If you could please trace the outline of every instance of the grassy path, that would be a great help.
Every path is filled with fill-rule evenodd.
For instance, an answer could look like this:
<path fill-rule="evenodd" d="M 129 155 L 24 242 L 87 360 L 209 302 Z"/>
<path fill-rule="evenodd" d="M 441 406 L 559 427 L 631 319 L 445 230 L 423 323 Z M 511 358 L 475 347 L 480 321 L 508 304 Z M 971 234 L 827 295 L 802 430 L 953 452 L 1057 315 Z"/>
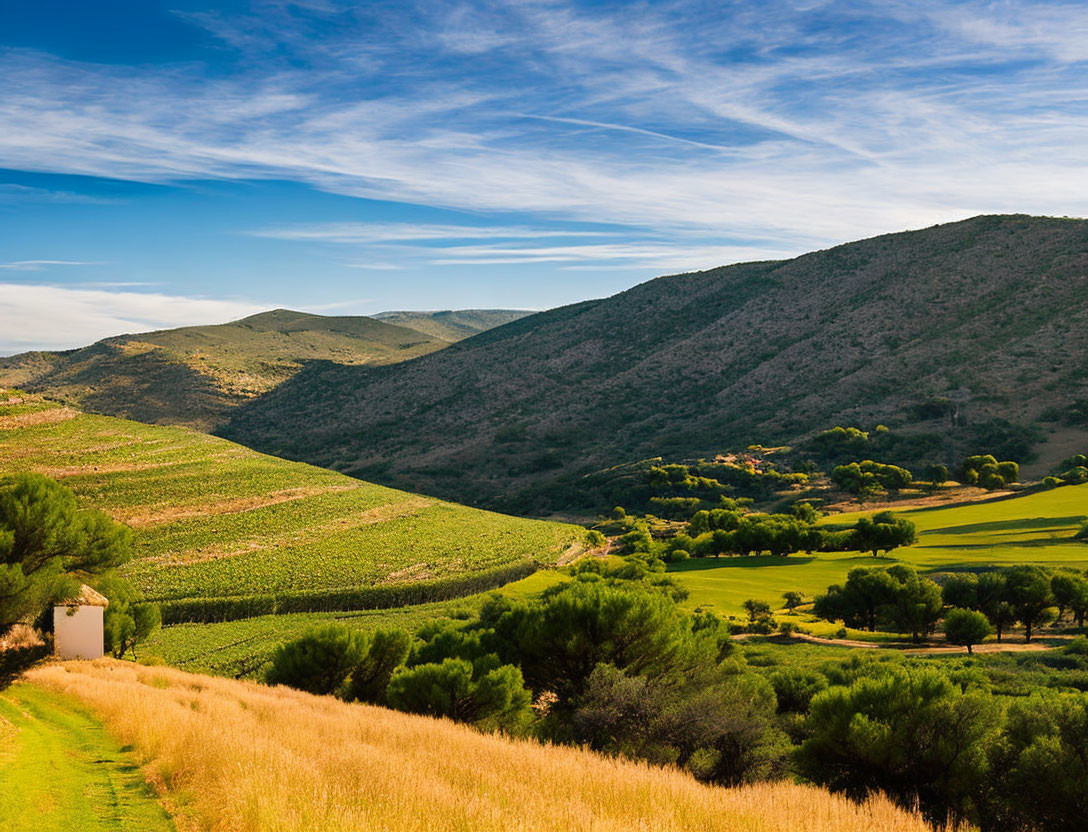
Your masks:
<path fill-rule="evenodd" d="M 143 777 L 135 761 L 84 708 L 69 699 L 23 682 L 0 692 L 0 828 L 6 832 L 48 832 L 54 830 L 158 832 L 175 828 Z"/>

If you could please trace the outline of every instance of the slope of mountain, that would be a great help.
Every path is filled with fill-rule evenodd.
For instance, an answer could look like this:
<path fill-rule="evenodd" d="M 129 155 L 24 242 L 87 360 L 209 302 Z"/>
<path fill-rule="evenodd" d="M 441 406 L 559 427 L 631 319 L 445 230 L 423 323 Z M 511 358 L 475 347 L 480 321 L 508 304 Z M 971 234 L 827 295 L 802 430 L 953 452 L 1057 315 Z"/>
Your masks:
<path fill-rule="evenodd" d="M 0 359 L 0 384 L 48 393 L 92 411 L 154 423 L 180 425 L 208 429 L 221 422 L 232 406 L 267 392 L 296 373 L 306 361 L 320 359 L 348 365 L 394 363 L 445 347 L 443 339 L 367 317 L 326 317 L 280 309 L 221 325 L 190 327 L 109 338 L 85 348 L 60 352 L 33 352 Z"/>
<path fill-rule="evenodd" d="M 525 317 L 533 313 L 523 310 L 473 310 L 418 311 L 391 311 L 375 314 L 374 318 L 393 324 L 415 330 L 448 342 L 454 342 Z"/>
<path fill-rule="evenodd" d="M 678 768 L 661 768 L 572 748 L 481 733 L 463 725 L 305 693 L 126 662 L 100 661 L 48 665 L 35 669 L 0 704 L 13 713 L 11 727 L 33 726 L 25 710 L 7 700 L 41 702 L 48 691 L 59 701 L 38 707 L 40 724 L 62 738 L 71 733 L 73 703 L 81 703 L 142 761 L 168 807 L 182 806 L 183 828 L 247 830 L 368 830 L 372 832 L 543 832 L 557 829 L 626 832 L 630 830 L 729 832 L 930 832 L 931 828 L 918 814 L 897 808 L 881 794 L 856 803 L 818 788 L 790 783 L 761 783 L 729 789 L 703 785 Z M 13 739 L 11 756 L 19 770 L 69 771 L 79 764 L 92 769 L 88 753 L 55 760 L 56 750 L 31 746 L 25 733 Z M 8 786 L 0 809 L 29 802 L 24 780 Z M 59 814 L 49 800 L 41 799 L 42 829 Z M 117 815 L 133 811 L 129 803 L 112 808 Z"/>
<path fill-rule="evenodd" d="M 272 393 L 235 412 L 223 435 L 264 450 L 438 495 L 535 511 L 555 507 L 555 501 L 530 497 L 560 479 L 647 456 L 701 455 L 751 441 L 782 443 L 840 422 L 869 428 L 880 422 L 941 435 L 953 451 L 984 449 L 996 432 L 986 427 L 995 418 L 1023 424 L 1075 414 L 1088 392 L 1088 221 L 1020 216 L 986 216 L 912 232 L 882 236 L 782 261 L 748 263 L 649 281 L 608 299 L 586 302 L 530 316 L 398 367 L 346 367 L 317 362 Z"/>
<path fill-rule="evenodd" d="M 83 506 L 100 509 L 135 529 L 135 558 L 121 569 L 150 600 L 208 605 L 209 600 L 265 596 L 260 614 L 278 611 L 268 606 L 292 598 L 292 610 L 366 608 L 377 590 L 411 586 L 415 595 L 401 604 L 434 599 L 434 586 L 446 597 L 480 590 L 479 579 L 493 585 L 525 576 L 537 564 L 553 563 L 585 533 L 581 528 L 496 514 L 382 487 L 307 465 L 266 456 L 219 438 L 181 428 L 152 425 L 86 413 L 16 394 L 17 404 L 0 404 L 0 479 L 26 470 L 54 477 L 73 490 Z"/>

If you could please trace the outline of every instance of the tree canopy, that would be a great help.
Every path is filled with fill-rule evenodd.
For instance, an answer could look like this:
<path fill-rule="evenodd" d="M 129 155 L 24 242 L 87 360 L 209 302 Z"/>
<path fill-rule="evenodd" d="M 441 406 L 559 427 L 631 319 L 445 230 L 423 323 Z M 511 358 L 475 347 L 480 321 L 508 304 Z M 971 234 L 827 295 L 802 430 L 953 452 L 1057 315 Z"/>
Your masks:
<path fill-rule="evenodd" d="M 19 475 L 0 488 L 0 633 L 24 618 L 37 616 L 49 603 L 77 594 L 80 583 L 104 574 L 128 561 L 132 556 L 132 534 L 128 527 L 114 521 L 102 512 L 80 509 L 72 491 L 49 477 L 30 473 Z"/>

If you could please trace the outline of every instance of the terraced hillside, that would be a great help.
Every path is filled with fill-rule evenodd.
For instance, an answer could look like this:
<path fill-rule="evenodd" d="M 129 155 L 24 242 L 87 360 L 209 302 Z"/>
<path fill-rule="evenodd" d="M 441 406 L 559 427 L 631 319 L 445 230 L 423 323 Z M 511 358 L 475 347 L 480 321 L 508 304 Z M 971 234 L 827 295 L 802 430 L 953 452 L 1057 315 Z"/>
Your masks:
<path fill-rule="evenodd" d="M 750 263 L 655 279 L 612 297 L 533 315 L 398 367 L 312 366 L 272 393 L 236 412 L 222 434 L 263 450 L 344 470 L 377 481 L 458 500 L 535 512 L 568 507 L 549 487 L 589 472 L 652 456 L 696 458 L 755 442 L 779 445 L 839 423 L 873 429 L 878 423 L 935 436 L 947 465 L 972 452 L 990 452 L 994 438 L 1009 431 L 998 419 L 1027 429 L 1043 422 L 1077 434 L 1061 441 L 1088 446 L 1088 221 L 991 215 L 914 232 L 882 236 L 783 261 Z"/>
<path fill-rule="evenodd" d="M 41 401 L 0 406 L 0 475 L 32 470 L 58 478 L 75 491 L 85 505 L 103 509 L 136 530 L 137 558 L 124 569 L 150 600 L 257 597 L 266 613 L 289 600 L 295 609 L 349 608 L 377 604 L 375 593 L 386 592 L 379 600 L 389 607 L 416 600 L 411 588 L 436 587 L 447 595 L 526 574 L 538 565 L 553 562 L 582 536 L 576 527 L 498 515 L 367 483 L 325 470 L 260 454 L 228 441 L 183 429 L 147 425 L 105 416 L 89 415 Z M 405 587 L 401 596 L 387 596 L 393 587 Z"/>
<path fill-rule="evenodd" d="M 265 393 L 294 375 L 309 360 L 326 360 L 346 365 L 395 363 L 439 349 L 447 345 L 448 340 L 364 316 L 328 317 L 284 310 L 274 310 L 222 325 L 190 327 L 108 338 L 85 348 L 61 352 L 33 352 L 0 359 L 0 386 L 20 387 L 62 398 L 87 410 L 151 423 L 181 425 L 207 429 L 219 424 L 232 407 Z"/>

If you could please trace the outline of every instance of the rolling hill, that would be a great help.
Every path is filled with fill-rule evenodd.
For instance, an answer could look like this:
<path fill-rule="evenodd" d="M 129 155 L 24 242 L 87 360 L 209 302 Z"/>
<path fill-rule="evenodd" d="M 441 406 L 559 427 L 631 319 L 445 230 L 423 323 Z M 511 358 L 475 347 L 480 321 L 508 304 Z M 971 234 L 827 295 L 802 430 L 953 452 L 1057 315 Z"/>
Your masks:
<path fill-rule="evenodd" d="M 70 828 L 73 816 L 65 814 L 87 782 L 102 781 L 108 766 L 129 771 L 140 762 L 164 805 L 175 811 L 181 828 L 248 830 L 381 830 L 441 832 L 561 829 L 612 832 L 631 830 L 730 832 L 930 832 L 920 815 L 898 809 L 880 795 L 859 804 L 814 787 L 781 782 L 727 789 L 702 785 L 685 772 L 598 755 L 586 750 L 478 733 L 467 726 L 294 691 L 108 660 L 50 665 L 32 670 L 0 703 L 0 737 L 9 725 L 16 736 L 0 767 L 55 772 L 54 800 L 41 799 L 41 785 L 26 777 L 7 784 L 0 806 L 0 821 L 25 817 L 18 809 L 36 802 L 34 815 L 52 828 Z M 160 828 L 144 821 L 154 810 L 146 794 L 132 794 L 132 776 L 113 780 L 116 828 Z M 83 723 L 102 722 L 108 731 L 91 732 Z M 40 735 L 52 740 L 52 745 L 33 744 Z"/>
<path fill-rule="evenodd" d="M 364 316 L 327 317 L 280 309 L 221 325 L 190 327 L 109 338 L 84 348 L 60 352 L 33 352 L 0 359 L 0 386 L 19 387 L 52 395 L 90 411 L 129 418 L 149 423 L 182 425 L 206 430 L 220 423 L 233 406 L 265 393 L 292 376 L 308 361 L 321 359 L 347 365 L 395 363 L 442 348 L 448 340 Z"/>
<path fill-rule="evenodd" d="M 81 412 L 34 399 L 0 407 L 0 477 L 29 470 L 57 478 L 76 493 L 82 505 L 102 510 L 135 529 L 136 558 L 121 570 L 151 600 L 164 602 L 164 620 L 215 619 L 273 612 L 394 606 L 479 591 L 528 574 L 539 564 L 552 563 L 584 534 L 576 527 L 499 515 L 374 485 L 321 469 L 260 454 L 226 440 L 180 428 L 157 426 Z"/>
<path fill-rule="evenodd" d="M 392 311 L 375 314 L 373 317 L 391 324 L 415 330 L 451 343 L 470 337 L 484 331 L 515 321 L 533 313 L 523 310 L 444 310 L 431 312 L 417 311 Z"/>
<path fill-rule="evenodd" d="M 997 435 L 1028 431 L 1044 419 L 1088 442 L 1088 221 L 1020 216 L 986 216 L 918 231 L 886 235 L 782 261 L 747 263 L 649 281 L 615 296 L 538 313 L 397 367 L 348 367 L 316 362 L 274 392 L 236 411 L 222 434 L 253 447 L 380 481 L 463 501 L 540 511 L 564 507 L 546 489 L 584 473 L 651 456 L 697 456 L 752 442 L 783 443 L 838 423 L 871 428 L 879 423 L 940 436 L 948 462 L 964 451 L 987 451 Z"/>

